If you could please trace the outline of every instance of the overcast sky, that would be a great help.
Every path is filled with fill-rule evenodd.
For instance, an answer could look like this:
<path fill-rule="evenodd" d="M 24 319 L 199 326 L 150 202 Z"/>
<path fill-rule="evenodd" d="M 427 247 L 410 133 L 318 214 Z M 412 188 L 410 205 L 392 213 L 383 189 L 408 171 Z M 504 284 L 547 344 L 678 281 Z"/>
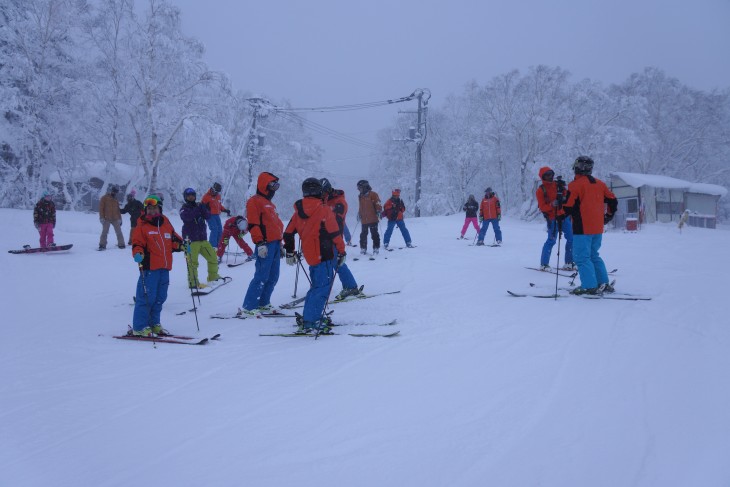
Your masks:
<path fill-rule="evenodd" d="M 730 87 L 730 0 L 479 0 L 365 0 L 356 2 L 345 0 L 169 0 L 181 9 L 184 31 L 206 44 L 206 60 L 210 68 L 228 73 L 235 87 L 277 99 L 289 99 L 294 107 L 340 105 L 381 100 L 405 96 L 417 88 L 428 88 L 432 91 L 431 105 L 437 107 L 447 94 L 458 92 L 470 79 L 482 83 L 512 69 L 524 70 L 539 63 L 570 70 L 574 80 L 589 78 L 607 83 L 620 82 L 646 66 L 655 66 L 690 86 L 705 90 Z M 376 131 L 390 124 L 399 109 L 415 110 L 416 102 L 362 111 L 310 115 L 310 120 L 373 143 Z M 367 175 L 367 150 L 318 137 L 317 141 L 327 150 L 328 167 L 334 174 Z"/>

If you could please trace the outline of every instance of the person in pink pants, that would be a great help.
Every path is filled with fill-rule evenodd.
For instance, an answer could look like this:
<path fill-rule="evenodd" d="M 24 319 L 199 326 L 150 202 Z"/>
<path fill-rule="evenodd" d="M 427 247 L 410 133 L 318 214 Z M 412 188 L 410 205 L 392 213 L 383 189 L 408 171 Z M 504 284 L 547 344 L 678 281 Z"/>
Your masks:
<path fill-rule="evenodd" d="M 47 190 L 42 193 L 42 197 L 35 206 L 34 211 L 34 226 L 38 229 L 40 236 L 40 248 L 46 248 L 55 246 L 53 230 L 56 222 L 56 213 L 55 204 L 53 203 L 51 193 Z"/>
<path fill-rule="evenodd" d="M 477 232 L 480 230 L 478 222 L 477 213 L 479 209 L 479 204 L 475 199 L 474 195 L 469 195 L 467 202 L 464 204 L 463 209 L 466 213 L 465 220 L 461 232 L 460 239 L 464 239 L 464 236 L 470 224 L 472 224 Z"/>

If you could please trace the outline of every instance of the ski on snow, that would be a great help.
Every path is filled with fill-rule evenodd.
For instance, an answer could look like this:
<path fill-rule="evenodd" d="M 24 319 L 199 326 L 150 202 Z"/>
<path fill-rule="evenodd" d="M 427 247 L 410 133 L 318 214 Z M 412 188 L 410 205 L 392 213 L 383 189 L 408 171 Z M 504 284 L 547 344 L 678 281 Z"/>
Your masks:
<path fill-rule="evenodd" d="M 131 334 L 126 334 L 128 335 L 114 336 L 114 338 L 119 339 L 139 341 L 144 341 L 158 343 L 168 343 L 188 345 L 204 345 L 210 340 L 219 340 L 221 334 L 217 334 L 209 338 L 204 338 L 200 339 L 198 338 L 185 336 L 166 334 L 153 337 L 136 336 Z"/>
<path fill-rule="evenodd" d="M 331 305 L 335 304 L 361 300 L 373 298 L 378 296 L 394 294 L 400 293 L 399 289 L 398 291 L 385 292 L 373 294 L 357 295 L 349 296 L 342 300 L 335 300 L 329 301 L 326 303 Z M 285 309 L 293 309 L 303 307 L 303 303 L 299 305 L 291 306 Z"/>
<path fill-rule="evenodd" d="M 222 286 L 231 282 L 233 278 L 229 277 L 222 277 L 218 280 L 224 281 L 219 283 L 217 282 L 212 285 L 207 286 L 206 288 L 194 290 L 192 293 L 193 296 L 203 296 L 211 293 Z"/>
<path fill-rule="evenodd" d="M 345 334 L 335 333 L 320 334 L 314 333 L 289 333 L 267 334 L 259 334 L 259 336 L 288 337 L 307 337 L 316 339 L 323 336 L 340 335 L 345 335 L 349 336 L 362 338 L 363 337 L 376 337 L 391 338 L 399 335 L 400 331 L 396 331 L 391 333 L 386 334 L 372 333 L 349 333 Z"/>
<path fill-rule="evenodd" d="M 647 301 L 652 300 L 652 297 L 628 295 L 602 294 L 590 295 L 592 294 L 583 294 L 579 295 L 571 294 L 544 294 L 522 293 L 518 293 L 508 290 L 508 295 L 515 297 L 528 297 L 552 299 L 557 298 L 578 297 L 588 299 L 604 299 L 617 300 L 640 301 Z"/>

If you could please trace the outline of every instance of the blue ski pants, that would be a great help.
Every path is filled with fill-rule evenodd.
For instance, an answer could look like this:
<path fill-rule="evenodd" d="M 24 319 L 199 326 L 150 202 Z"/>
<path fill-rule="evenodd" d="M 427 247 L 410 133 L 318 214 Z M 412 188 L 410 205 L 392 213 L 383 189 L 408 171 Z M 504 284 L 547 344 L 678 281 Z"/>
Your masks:
<path fill-rule="evenodd" d="M 250 283 L 243 302 L 243 308 L 249 310 L 253 310 L 259 307 L 269 305 L 271 296 L 279 277 L 281 249 L 281 245 L 279 241 L 267 243 L 268 253 L 266 258 L 262 258 L 258 256 L 258 252 L 254 249 L 254 254 L 256 257 L 254 275 Z"/>
<path fill-rule="evenodd" d="M 605 264 L 599 255 L 599 251 L 602 243 L 602 234 L 594 235 L 574 235 L 573 240 L 573 250 L 575 262 L 577 266 L 581 282 L 581 287 L 585 289 L 590 289 L 598 287 L 598 285 L 608 283 L 608 276 Z"/>
<path fill-rule="evenodd" d="M 338 275 L 342 285 L 344 289 L 352 289 L 358 287 L 357 283 L 352 273 L 349 269 L 347 265 L 343 263 L 338 269 Z M 334 261 L 336 266 L 338 254 L 337 248 L 334 249 L 335 255 Z"/>
<path fill-rule="evenodd" d="M 558 226 L 557 221 L 553 219 L 554 220 L 547 220 L 547 231 L 548 235 L 542 249 L 540 264 L 543 265 L 548 265 L 553 247 L 558 239 Z M 565 263 L 568 264 L 573 262 L 573 235 L 571 219 L 567 217 L 562 223 L 562 233 L 565 240 Z"/>
<path fill-rule="evenodd" d="M 319 327 L 322 314 L 330 293 L 332 280 L 334 277 L 334 270 L 336 267 L 336 259 L 332 259 L 313 266 L 309 267 L 312 283 L 311 287 L 307 293 L 303 313 L 303 319 L 306 327 Z"/>
<path fill-rule="evenodd" d="M 406 244 L 407 245 L 411 243 L 411 238 L 409 233 L 403 220 L 388 220 L 387 227 L 384 236 L 384 245 L 387 246 L 388 245 L 395 226 L 397 226 L 401 232 L 403 237 Z"/>
<path fill-rule="evenodd" d="M 213 249 L 217 249 L 221 239 L 223 230 L 220 215 L 216 214 L 211 214 L 211 217 L 207 221 L 210 233 L 209 236 L 209 241 Z"/>
<path fill-rule="evenodd" d="M 495 238 L 497 242 L 502 242 L 502 235 L 499 223 L 499 219 L 495 218 L 493 219 L 487 219 L 483 220 L 481 229 L 478 236 L 478 241 L 483 242 L 490 223 L 494 226 Z"/>
<path fill-rule="evenodd" d="M 160 316 L 163 304 L 167 298 L 169 283 L 169 271 L 165 269 L 159 269 L 154 271 L 146 270 L 141 272 L 138 281 L 136 290 L 135 305 L 133 315 L 133 330 L 139 331 L 149 326 L 160 324 Z"/>

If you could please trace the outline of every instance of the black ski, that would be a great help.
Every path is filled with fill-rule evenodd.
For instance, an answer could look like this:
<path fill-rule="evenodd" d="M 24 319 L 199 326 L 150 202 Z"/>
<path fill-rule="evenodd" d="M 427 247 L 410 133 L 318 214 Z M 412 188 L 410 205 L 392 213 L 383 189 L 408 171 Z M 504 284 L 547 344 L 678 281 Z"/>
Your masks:
<path fill-rule="evenodd" d="M 24 246 L 24 248 L 19 250 L 9 250 L 8 253 L 15 254 L 24 254 L 39 253 L 52 252 L 65 251 L 71 249 L 73 246 L 73 244 L 69 244 L 65 245 L 55 246 L 44 248 L 32 248 L 28 245 Z"/>
<path fill-rule="evenodd" d="M 147 337 L 131 335 L 123 335 L 121 336 L 114 336 L 114 338 L 119 339 L 153 342 L 154 343 L 168 343 L 188 345 L 202 345 L 206 344 L 209 340 L 207 337 L 198 341 L 188 341 L 184 339 L 179 339 L 167 337 Z"/>
<path fill-rule="evenodd" d="M 202 289 L 193 290 L 192 295 L 195 296 L 202 296 L 207 295 L 226 284 L 230 283 L 233 279 L 230 277 L 223 277 L 218 281 L 222 280 L 224 282 L 214 284 Z"/>
<path fill-rule="evenodd" d="M 384 295 L 395 294 L 400 293 L 400 291 L 393 291 L 391 292 L 387 292 L 372 294 L 363 295 L 349 296 L 342 300 L 336 300 L 328 301 L 327 305 L 328 304 L 333 304 L 344 303 L 354 301 L 362 300 Z M 286 309 L 293 309 L 303 307 L 303 305 L 296 305 Z"/>
<path fill-rule="evenodd" d="M 306 300 L 306 296 L 305 296 L 279 306 L 280 309 L 289 309 L 305 301 Z"/>

